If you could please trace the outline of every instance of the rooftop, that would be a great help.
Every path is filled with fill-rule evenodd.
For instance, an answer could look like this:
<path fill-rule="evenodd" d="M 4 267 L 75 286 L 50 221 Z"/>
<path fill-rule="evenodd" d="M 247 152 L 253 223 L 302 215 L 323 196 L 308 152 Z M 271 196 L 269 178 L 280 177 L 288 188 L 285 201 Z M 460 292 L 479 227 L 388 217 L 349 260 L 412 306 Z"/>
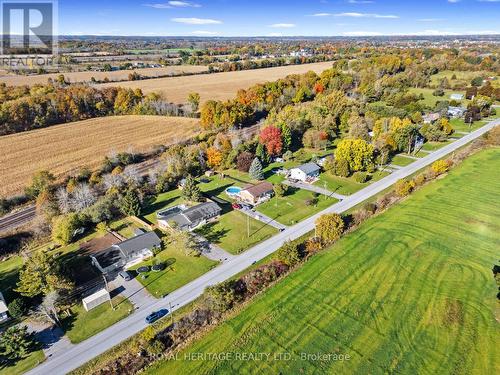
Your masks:
<path fill-rule="evenodd" d="M 243 191 L 246 191 L 254 197 L 258 197 L 262 195 L 273 191 L 273 186 L 269 181 L 265 181 L 258 184 L 250 186 L 244 189 Z"/>
<path fill-rule="evenodd" d="M 155 232 L 151 231 L 143 234 L 138 235 L 122 242 L 114 246 L 119 247 L 127 257 L 131 253 L 140 250 L 147 249 L 151 249 L 161 245 L 161 241 Z"/>
<path fill-rule="evenodd" d="M 306 174 L 308 174 L 316 172 L 320 170 L 321 168 L 315 163 L 310 162 L 297 167 L 292 169 L 299 169 L 305 173 Z"/>

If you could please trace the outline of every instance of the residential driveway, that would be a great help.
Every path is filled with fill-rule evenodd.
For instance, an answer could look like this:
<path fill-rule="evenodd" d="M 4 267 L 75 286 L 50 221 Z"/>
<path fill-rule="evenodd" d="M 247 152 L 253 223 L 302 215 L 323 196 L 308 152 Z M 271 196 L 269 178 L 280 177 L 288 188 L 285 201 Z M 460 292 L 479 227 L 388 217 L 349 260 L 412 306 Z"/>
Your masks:
<path fill-rule="evenodd" d="M 202 248 L 202 255 L 209 259 L 223 263 L 232 260 L 234 256 L 220 247 L 210 242 L 202 236 L 195 234 L 197 241 L 201 244 Z"/>
<path fill-rule="evenodd" d="M 299 182 L 292 182 L 286 179 L 283 183 L 289 186 L 297 188 L 314 192 L 326 196 L 335 198 L 339 200 L 343 200 L 347 198 L 345 195 L 338 194 L 326 189 L 319 186 L 314 185 L 298 181 Z"/>
<path fill-rule="evenodd" d="M 129 281 L 125 281 L 122 277 L 118 276 L 113 280 L 108 282 L 112 297 L 113 296 L 118 294 L 128 299 L 134 305 L 137 310 L 144 306 L 152 303 L 155 299 L 138 280 L 135 279 L 135 278 Z M 159 298 L 162 296 L 154 296 Z"/>
<path fill-rule="evenodd" d="M 26 323 L 29 332 L 34 332 L 36 340 L 41 344 L 43 352 L 47 358 L 49 358 L 54 355 L 61 353 L 71 348 L 72 345 L 68 337 L 64 336 L 64 331 L 60 328 L 47 323 L 43 323 L 39 322 L 30 321 Z"/>
<path fill-rule="evenodd" d="M 281 231 L 285 230 L 287 228 L 286 226 L 267 216 L 259 212 L 255 212 L 251 210 L 243 208 L 239 211 L 246 215 L 267 225 L 269 225 Z"/>

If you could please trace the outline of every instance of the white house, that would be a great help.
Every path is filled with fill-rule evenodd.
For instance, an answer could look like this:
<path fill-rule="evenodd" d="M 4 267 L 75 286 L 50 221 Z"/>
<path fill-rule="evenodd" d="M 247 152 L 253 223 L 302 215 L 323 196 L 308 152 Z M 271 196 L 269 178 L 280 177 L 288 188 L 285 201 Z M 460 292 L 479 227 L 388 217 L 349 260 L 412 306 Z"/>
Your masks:
<path fill-rule="evenodd" d="M 454 93 L 450 95 L 450 99 L 453 100 L 458 100 L 456 101 L 462 100 L 464 99 L 464 95 L 459 93 Z"/>
<path fill-rule="evenodd" d="M 448 116 L 455 118 L 459 118 L 463 116 L 465 114 L 466 108 L 460 107 L 449 106 L 447 112 Z"/>
<path fill-rule="evenodd" d="M 312 163 L 307 163 L 295 168 L 290 169 L 290 174 L 288 178 L 298 180 L 304 182 L 311 182 L 319 176 L 321 168 L 317 164 L 310 162 Z"/>
<path fill-rule="evenodd" d="M 3 322 L 9 319 L 8 312 L 8 308 L 6 304 L 5 300 L 2 293 L 0 291 L 0 322 Z"/>

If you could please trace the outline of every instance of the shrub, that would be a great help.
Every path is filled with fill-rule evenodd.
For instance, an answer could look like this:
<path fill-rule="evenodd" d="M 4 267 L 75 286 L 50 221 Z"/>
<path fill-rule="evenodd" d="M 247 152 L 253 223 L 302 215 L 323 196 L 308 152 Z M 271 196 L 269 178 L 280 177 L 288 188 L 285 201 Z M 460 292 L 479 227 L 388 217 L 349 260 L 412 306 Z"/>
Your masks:
<path fill-rule="evenodd" d="M 14 318 L 18 319 L 24 316 L 26 313 L 28 309 L 27 303 L 26 303 L 25 299 L 21 298 L 15 298 L 15 299 L 11 301 L 8 305 L 9 314 Z"/>
<path fill-rule="evenodd" d="M 439 175 L 447 172 L 449 169 L 451 165 L 451 163 L 447 160 L 439 160 L 435 162 L 434 162 L 431 167 L 432 171 L 437 175 Z"/>
<path fill-rule="evenodd" d="M 321 250 L 323 247 L 323 245 L 320 238 L 316 237 L 312 237 L 307 240 L 305 244 L 305 251 L 310 254 Z"/>
<path fill-rule="evenodd" d="M 325 243 L 329 243 L 334 241 L 338 239 L 343 234 L 345 228 L 345 224 L 343 218 L 339 215 L 334 213 L 332 214 L 326 214 L 319 217 L 316 221 L 316 235 Z"/>
<path fill-rule="evenodd" d="M 351 172 L 350 170 L 348 161 L 345 159 L 337 159 L 334 164 L 333 173 L 338 176 L 344 177 L 348 177 L 349 176 Z"/>
<path fill-rule="evenodd" d="M 419 174 L 413 179 L 415 186 L 422 186 L 425 182 L 426 179 L 424 174 Z"/>
<path fill-rule="evenodd" d="M 413 181 L 409 181 L 405 179 L 403 179 L 398 181 L 395 185 L 395 186 L 394 190 L 398 196 L 403 197 L 404 197 L 410 194 L 413 189 L 414 189 L 415 185 Z"/>
<path fill-rule="evenodd" d="M 440 97 L 444 96 L 445 93 L 444 90 L 440 89 L 437 89 L 433 91 L 432 95 L 435 96 L 440 96 Z"/>
<path fill-rule="evenodd" d="M 364 183 L 367 181 L 368 177 L 367 173 L 365 172 L 355 172 L 353 175 L 354 180 L 359 183 Z"/>
<path fill-rule="evenodd" d="M 287 266 L 292 267 L 301 261 L 301 255 L 300 253 L 298 244 L 295 242 L 286 242 L 276 251 L 276 258 Z"/>

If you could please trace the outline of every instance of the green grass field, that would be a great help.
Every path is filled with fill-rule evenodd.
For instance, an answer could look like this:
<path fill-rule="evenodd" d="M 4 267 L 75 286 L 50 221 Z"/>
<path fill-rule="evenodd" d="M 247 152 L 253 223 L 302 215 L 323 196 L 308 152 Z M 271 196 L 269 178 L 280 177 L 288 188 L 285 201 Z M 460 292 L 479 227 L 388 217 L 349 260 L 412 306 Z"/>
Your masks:
<path fill-rule="evenodd" d="M 237 254 L 262 241 L 269 238 L 278 233 L 278 230 L 260 221 L 255 220 L 236 210 L 232 210 L 222 215 L 218 221 L 206 225 L 198 229 L 197 232 L 223 249 L 233 254 Z M 248 235 L 250 232 L 250 238 Z"/>
<path fill-rule="evenodd" d="M 397 155 L 392 158 L 391 163 L 402 167 L 407 166 L 411 164 L 416 161 L 414 159 L 399 155 Z"/>
<path fill-rule="evenodd" d="M 409 91 L 410 93 L 418 95 L 422 94 L 424 98 L 420 103 L 422 103 L 432 108 L 436 107 L 435 106 L 437 101 L 441 101 L 450 100 L 450 95 L 453 93 L 459 93 L 464 94 L 464 92 L 457 90 L 444 90 L 445 94 L 444 96 L 433 96 L 434 89 L 426 88 L 410 88 Z M 462 105 L 466 105 L 469 101 L 465 99 L 461 101 Z"/>
<path fill-rule="evenodd" d="M 495 76 L 495 72 L 481 71 L 476 72 L 470 71 L 455 71 L 445 70 L 431 76 L 431 85 L 437 86 L 442 79 L 446 77 L 451 85 L 452 86 L 458 85 L 469 86 L 471 85 L 471 80 L 476 77 L 480 76 L 484 76 L 488 77 L 491 76 Z M 498 79 L 491 82 L 494 87 L 498 87 Z M 456 80 L 451 79 L 454 74 L 456 76 Z"/>
<path fill-rule="evenodd" d="M 109 303 L 105 303 L 87 312 L 81 304 L 71 307 L 73 315 L 63 320 L 63 324 L 66 334 L 72 343 L 76 344 L 92 336 L 114 324 L 129 315 L 134 310 L 132 304 L 121 296 L 113 297 L 114 311 L 111 307 Z"/>
<path fill-rule="evenodd" d="M 202 275 L 218 264 L 218 263 L 202 256 L 196 256 L 188 254 L 182 249 L 172 245 L 161 252 L 154 258 L 138 264 L 130 269 L 136 269 L 141 266 L 145 265 L 152 266 L 155 261 L 164 263 L 166 267 L 163 271 L 155 272 L 151 271 L 145 274 L 146 278 L 144 280 L 140 275 L 135 278 L 144 285 L 150 294 L 158 298 L 165 294 L 170 293 L 175 290 Z"/>
<path fill-rule="evenodd" d="M 330 374 L 493 374 L 498 372 L 500 326 L 495 317 L 497 287 L 491 270 L 498 257 L 500 245 L 500 206 L 497 201 L 500 188 L 500 148 L 484 151 L 471 157 L 444 178 L 433 182 L 380 216 L 371 219 L 326 251 L 319 254 L 285 279 L 259 296 L 240 313 L 180 353 L 178 360 L 160 361 L 148 374 L 233 374 L 237 373 Z M 261 361 L 230 360 L 183 360 L 186 353 L 270 353 L 270 359 Z M 349 361 L 301 359 L 301 353 L 349 354 Z M 291 360 L 275 360 L 276 353 L 290 353 Z"/>
<path fill-rule="evenodd" d="M 25 358 L 16 362 L 14 366 L 0 367 L 0 375 L 20 375 L 25 373 L 38 365 L 44 361 L 45 361 L 45 355 L 41 349 L 32 352 Z"/>
<path fill-rule="evenodd" d="M 314 194 L 308 190 L 297 189 L 289 193 L 284 197 L 280 198 L 276 205 L 276 197 L 270 200 L 257 206 L 257 211 L 285 225 L 292 225 L 316 213 L 337 202 L 336 199 L 327 197 L 321 195 L 317 197 L 317 204 L 309 204 L 305 203 L 314 199 Z"/>

